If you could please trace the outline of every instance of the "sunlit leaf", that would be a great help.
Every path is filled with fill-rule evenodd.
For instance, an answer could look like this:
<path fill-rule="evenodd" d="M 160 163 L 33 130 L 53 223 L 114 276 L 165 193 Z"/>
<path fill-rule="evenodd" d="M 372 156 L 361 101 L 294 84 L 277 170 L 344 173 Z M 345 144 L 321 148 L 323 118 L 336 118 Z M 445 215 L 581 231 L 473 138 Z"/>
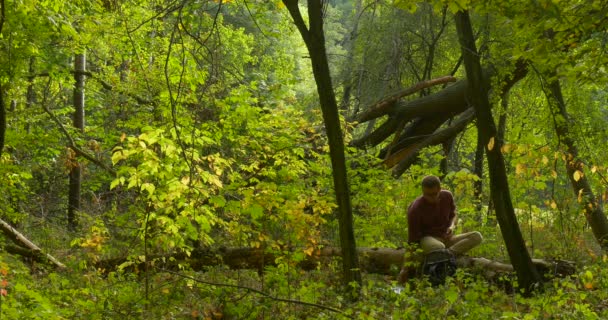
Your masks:
<path fill-rule="evenodd" d="M 487 148 L 489 151 L 493 150 L 495 142 L 495 138 L 493 137 L 492 136 L 489 140 L 488 145 L 487 143 Z"/>

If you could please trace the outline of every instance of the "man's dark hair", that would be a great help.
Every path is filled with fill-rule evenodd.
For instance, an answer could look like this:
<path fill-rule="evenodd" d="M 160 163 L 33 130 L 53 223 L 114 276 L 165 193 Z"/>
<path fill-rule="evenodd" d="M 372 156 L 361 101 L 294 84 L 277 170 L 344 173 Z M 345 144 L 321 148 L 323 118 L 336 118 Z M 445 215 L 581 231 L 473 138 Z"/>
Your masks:
<path fill-rule="evenodd" d="M 440 187 L 440 179 L 436 176 L 431 175 L 424 177 L 421 184 L 423 188 L 429 188 L 427 189 L 433 188 Z"/>

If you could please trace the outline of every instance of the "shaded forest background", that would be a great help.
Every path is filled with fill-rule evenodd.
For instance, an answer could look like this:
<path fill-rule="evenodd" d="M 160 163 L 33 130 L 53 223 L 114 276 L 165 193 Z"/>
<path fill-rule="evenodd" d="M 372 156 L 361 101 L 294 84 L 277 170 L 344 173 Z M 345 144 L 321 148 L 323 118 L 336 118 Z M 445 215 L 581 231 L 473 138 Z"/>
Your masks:
<path fill-rule="evenodd" d="M 473 3 L 466 1 L 255 1 L 234 0 L 168 1 L 0 1 L 0 135 L 0 218 L 6 222 L 0 257 L 0 314 L 10 319 L 168 319 L 359 318 L 363 319 L 508 318 L 605 318 L 608 314 L 608 285 L 603 204 L 608 198 L 608 155 L 603 148 L 608 140 L 607 44 L 608 9 L 602 1 L 513 1 Z M 433 288 L 419 278 L 398 293 L 391 291 L 403 256 L 389 255 L 389 269 L 370 267 L 368 258 L 360 257 L 360 278 L 344 288 L 347 273 L 332 248 L 344 246 L 342 214 L 335 198 L 329 132 L 317 91 L 319 81 L 311 63 L 321 52 L 313 49 L 293 15 L 295 7 L 302 15 L 304 27 L 322 26 L 329 74 L 343 143 L 354 247 L 400 249 L 407 245 L 406 207 L 420 194 L 419 182 L 424 175 L 437 174 L 455 197 L 460 219 L 457 232 L 481 230 L 485 242 L 469 255 L 509 263 L 510 257 L 497 220 L 485 152 L 502 153 L 510 197 L 525 246 L 532 258 L 570 260 L 578 267 L 572 276 L 545 282 L 543 291 L 525 299 L 506 271 L 488 280 L 483 270 L 464 268 L 445 287 Z M 484 141 L 479 136 L 461 42 L 454 15 L 467 11 L 470 17 L 487 95 L 497 132 Z M 9 226 L 13 226 L 40 248 L 25 247 Z M 240 256 L 241 265 L 221 260 Z M 316 5 L 322 15 L 308 17 Z M 54 257 L 59 266 L 41 253 Z"/>

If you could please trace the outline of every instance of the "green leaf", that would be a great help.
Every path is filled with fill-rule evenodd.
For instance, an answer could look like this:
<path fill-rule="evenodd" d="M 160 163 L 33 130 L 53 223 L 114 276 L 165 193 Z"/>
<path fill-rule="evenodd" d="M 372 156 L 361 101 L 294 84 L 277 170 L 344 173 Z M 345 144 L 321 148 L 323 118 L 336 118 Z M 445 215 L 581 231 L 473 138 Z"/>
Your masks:
<path fill-rule="evenodd" d="M 225 198 L 222 196 L 212 196 L 209 200 L 209 202 L 217 208 L 220 208 L 225 206 L 226 202 Z"/>
<path fill-rule="evenodd" d="M 256 220 L 260 218 L 264 215 L 264 208 L 258 204 L 253 204 L 248 210 L 251 216 L 254 220 Z"/>
<path fill-rule="evenodd" d="M 156 188 L 155 187 L 152 183 L 143 183 L 140 188 L 140 190 L 144 191 L 144 190 L 148 192 L 150 197 L 153 194 Z"/>
<path fill-rule="evenodd" d="M 121 184 L 121 180 L 122 176 L 121 178 L 117 178 L 112 181 L 110 185 L 110 190 L 114 189 L 116 187 L 120 184 Z"/>

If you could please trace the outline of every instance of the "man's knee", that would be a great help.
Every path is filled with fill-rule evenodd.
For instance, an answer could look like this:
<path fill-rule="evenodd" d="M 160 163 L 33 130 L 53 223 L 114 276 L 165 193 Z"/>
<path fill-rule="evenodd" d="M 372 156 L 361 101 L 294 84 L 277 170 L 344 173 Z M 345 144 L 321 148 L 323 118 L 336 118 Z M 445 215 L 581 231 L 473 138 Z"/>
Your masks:
<path fill-rule="evenodd" d="M 483 242 L 483 238 L 480 232 L 474 231 L 475 232 L 471 232 L 471 233 L 468 237 L 471 241 L 475 243 L 475 245 L 478 245 L 482 243 Z"/>
<path fill-rule="evenodd" d="M 439 240 L 435 238 L 430 236 L 427 236 L 422 238 L 420 243 L 424 253 L 426 253 L 437 250 L 442 249 L 446 247 L 444 243 Z"/>

